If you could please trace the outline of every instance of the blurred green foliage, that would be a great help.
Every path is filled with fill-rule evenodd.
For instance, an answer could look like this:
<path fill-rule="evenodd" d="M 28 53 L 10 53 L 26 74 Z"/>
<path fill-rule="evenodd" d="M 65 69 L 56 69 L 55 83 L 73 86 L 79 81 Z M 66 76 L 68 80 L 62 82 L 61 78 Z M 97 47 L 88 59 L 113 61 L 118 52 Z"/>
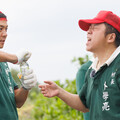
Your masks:
<path fill-rule="evenodd" d="M 67 120 L 83 120 L 83 118 L 82 113 L 74 109 L 73 109 L 66 104 L 60 99 L 57 97 L 51 98 L 47 98 L 42 95 L 43 94 L 38 94 L 32 93 L 31 96 L 32 99 L 34 99 L 34 106 L 32 114 L 33 115 L 35 120 L 64 120 L 62 119 Z M 54 82 L 56 82 L 56 84 L 57 84 L 61 87 L 65 89 L 65 90 L 74 94 L 76 94 L 76 88 L 74 87 L 76 82 L 74 81 L 76 80 L 70 81 L 71 80 L 66 80 L 64 84 L 61 84 L 59 80 Z"/>
<path fill-rule="evenodd" d="M 79 58 L 74 57 L 72 61 L 73 62 L 78 62 L 79 65 L 81 65 L 89 61 L 89 59 L 90 59 L 88 55 L 85 55 L 85 57 L 77 57 Z"/>
<path fill-rule="evenodd" d="M 18 85 L 20 88 L 21 83 L 17 75 L 18 75 L 19 71 L 20 70 L 14 69 L 12 67 L 11 72 L 12 76 L 15 81 Z"/>

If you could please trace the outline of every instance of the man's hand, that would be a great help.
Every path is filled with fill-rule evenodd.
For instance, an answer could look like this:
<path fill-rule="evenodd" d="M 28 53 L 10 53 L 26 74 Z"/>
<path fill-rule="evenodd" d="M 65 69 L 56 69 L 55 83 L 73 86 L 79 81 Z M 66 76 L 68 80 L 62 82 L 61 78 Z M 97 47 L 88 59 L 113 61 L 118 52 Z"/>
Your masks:
<path fill-rule="evenodd" d="M 22 85 L 24 89 L 29 90 L 37 84 L 37 79 L 35 74 L 34 74 L 32 69 L 28 69 L 27 73 L 21 78 Z"/>
<path fill-rule="evenodd" d="M 20 50 L 22 51 L 19 51 L 16 55 L 18 59 L 17 64 L 22 64 L 20 63 L 25 62 L 30 58 L 31 54 L 29 51 L 25 50 Z"/>
<path fill-rule="evenodd" d="M 41 88 L 41 93 L 46 97 L 52 97 L 60 95 L 59 94 L 59 86 L 55 83 L 51 81 L 45 81 L 43 82 L 47 84 L 39 85 L 39 88 Z"/>

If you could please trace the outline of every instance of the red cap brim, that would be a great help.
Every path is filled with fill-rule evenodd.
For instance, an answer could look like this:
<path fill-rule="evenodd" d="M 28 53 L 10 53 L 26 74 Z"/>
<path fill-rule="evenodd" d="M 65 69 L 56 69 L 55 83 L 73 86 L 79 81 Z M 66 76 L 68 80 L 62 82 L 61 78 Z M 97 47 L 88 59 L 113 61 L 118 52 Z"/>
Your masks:
<path fill-rule="evenodd" d="M 87 31 L 88 30 L 90 25 L 92 24 L 103 23 L 104 21 L 97 19 L 93 18 L 95 19 L 89 19 L 79 20 L 78 25 L 79 23 L 79 26 L 82 30 Z"/>

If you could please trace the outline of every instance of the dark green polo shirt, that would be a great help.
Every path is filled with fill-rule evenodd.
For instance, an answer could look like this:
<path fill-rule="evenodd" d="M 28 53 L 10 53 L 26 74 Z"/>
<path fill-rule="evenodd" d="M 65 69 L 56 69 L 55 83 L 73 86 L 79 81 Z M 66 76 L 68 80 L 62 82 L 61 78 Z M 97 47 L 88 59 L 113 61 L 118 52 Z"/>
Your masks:
<path fill-rule="evenodd" d="M 3 62 L 0 62 L 0 119 L 3 120 L 18 120 L 18 116 L 16 106 L 14 93 L 14 89 L 17 89 L 18 88 L 12 77 L 9 69 L 7 63 Z"/>
<path fill-rule="evenodd" d="M 77 93 L 79 94 L 82 87 L 85 81 L 85 75 L 88 69 L 92 63 L 93 62 L 89 61 L 88 62 L 82 65 L 78 71 L 76 77 L 76 83 Z M 89 112 L 87 113 L 83 113 L 84 118 L 85 120 L 89 120 Z"/>
<path fill-rule="evenodd" d="M 85 81 L 85 83 L 79 95 L 84 105 L 88 108 L 89 108 L 90 112 L 90 120 L 120 120 L 120 52 L 117 56 L 109 65 L 105 64 L 94 74 L 94 70 L 92 68 L 88 70 Z"/>

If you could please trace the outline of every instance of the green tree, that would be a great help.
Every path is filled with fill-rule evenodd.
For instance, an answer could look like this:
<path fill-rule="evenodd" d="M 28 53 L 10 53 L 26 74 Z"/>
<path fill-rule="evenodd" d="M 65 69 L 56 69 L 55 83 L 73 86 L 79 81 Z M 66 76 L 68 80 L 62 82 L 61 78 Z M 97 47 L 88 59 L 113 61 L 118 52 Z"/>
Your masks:
<path fill-rule="evenodd" d="M 62 119 L 67 120 L 83 120 L 83 118 L 82 113 L 70 107 L 60 99 L 57 97 L 51 98 L 47 98 L 42 95 L 43 94 L 37 94 L 37 95 L 33 97 L 35 98 L 34 107 L 32 113 L 34 117 L 35 120 L 64 120 Z M 76 88 L 74 87 L 76 82 L 74 81 L 76 80 L 69 81 L 71 80 L 66 80 L 64 84 L 61 84 L 59 80 L 57 80 L 56 82 L 55 80 L 56 84 L 57 84 L 61 87 L 67 91 L 72 93 L 75 94 L 76 94 Z"/>
<path fill-rule="evenodd" d="M 87 55 L 84 57 L 77 57 L 79 58 L 74 57 L 72 61 L 73 62 L 78 62 L 78 63 L 80 66 L 85 63 L 89 61 L 89 56 Z"/>

